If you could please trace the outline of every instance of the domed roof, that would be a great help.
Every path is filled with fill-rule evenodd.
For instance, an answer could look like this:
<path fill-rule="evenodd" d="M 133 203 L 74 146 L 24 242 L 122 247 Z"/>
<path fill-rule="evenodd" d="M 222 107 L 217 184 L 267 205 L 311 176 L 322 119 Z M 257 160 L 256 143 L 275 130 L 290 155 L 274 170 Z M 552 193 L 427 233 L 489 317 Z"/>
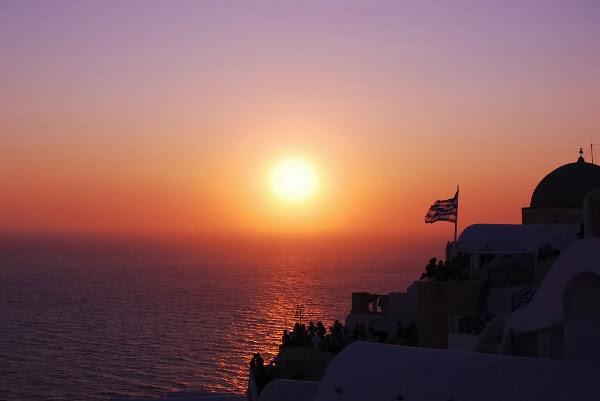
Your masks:
<path fill-rule="evenodd" d="M 530 208 L 583 208 L 583 202 L 584 198 L 588 192 L 595 188 L 600 187 L 600 166 L 586 162 L 581 155 L 577 162 L 566 164 L 556 169 L 543 178 L 537 186 L 532 195 Z"/>

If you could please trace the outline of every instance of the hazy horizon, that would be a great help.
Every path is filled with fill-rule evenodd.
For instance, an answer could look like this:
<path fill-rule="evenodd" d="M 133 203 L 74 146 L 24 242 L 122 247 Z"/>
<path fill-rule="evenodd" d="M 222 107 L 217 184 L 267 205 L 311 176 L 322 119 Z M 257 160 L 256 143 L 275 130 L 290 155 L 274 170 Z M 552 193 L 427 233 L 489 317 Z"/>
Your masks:
<path fill-rule="evenodd" d="M 153 250 L 162 252 L 204 253 L 238 256 L 251 255 L 255 256 L 280 253 L 297 254 L 312 254 L 316 255 L 352 253 L 359 254 L 376 252 L 394 254 L 399 252 L 412 253 L 423 263 L 430 257 L 444 257 L 446 243 L 452 237 L 436 235 L 362 234 L 355 233 L 335 234 L 288 234 L 284 235 L 271 233 L 255 234 L 241 233 L 224 235 L 208 234 L 187 234 L 159 235 L 145 234 L 49 232 L 0 232 L 0 252 L 13 256 L 20 254 L 26 255 L 33 251 L 39 254 L 90 254 L 99 253 L 118 254 Z"/>

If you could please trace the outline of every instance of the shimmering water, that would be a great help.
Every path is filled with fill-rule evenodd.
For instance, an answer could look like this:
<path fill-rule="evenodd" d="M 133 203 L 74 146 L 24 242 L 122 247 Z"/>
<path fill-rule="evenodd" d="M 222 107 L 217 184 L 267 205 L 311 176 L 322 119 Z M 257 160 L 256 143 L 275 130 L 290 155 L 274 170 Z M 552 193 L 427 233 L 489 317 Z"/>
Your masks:
<path fill-rule="evenodd" d="M 0 263 L 0 400 L 56 400 L 60 399 L 105 400 L 113 396 L 157 396 L 170 390 L 197 389 L 245 392 L 247 364 L 252 353 L 261 352 L 271 356 L 277 349 L 283 328 L 293 325 L 295 305 L 304 304 L 305 318 L 330 322 L 335 319 L 343 320 L 349 308 L 351 291 L 388 292 L 402 290 L 419 274 L 426 254 L 399 247 L 355 252 L 342 248 L 337 252 L 277 250 L 256 255 L 219 252 L 161 251 L 137 247 L 133 250 L 113 252 L 110 247 L 87 253 L 80 250 L 75 253 L 67 245 L 58 251 L 35 250 L 1 253 Z"/>

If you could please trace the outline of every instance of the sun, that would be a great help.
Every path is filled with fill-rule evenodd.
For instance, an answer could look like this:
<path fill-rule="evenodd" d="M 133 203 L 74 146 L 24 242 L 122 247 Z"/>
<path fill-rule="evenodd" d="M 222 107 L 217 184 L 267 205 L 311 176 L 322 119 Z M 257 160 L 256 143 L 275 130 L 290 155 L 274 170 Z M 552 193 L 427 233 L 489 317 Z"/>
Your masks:
<path fill-rule="evenodd" d="M 283 200 L 296 202 L 305 200 L 309 198 L 314 194 L 317 184 L 317 178 L 315 170 L 311 164 L 307 161 L 302 159 L 288 159 L 280 162 L 273 168 L 271 176 L 271 182 L 273 191 L 279 198 Z"/>

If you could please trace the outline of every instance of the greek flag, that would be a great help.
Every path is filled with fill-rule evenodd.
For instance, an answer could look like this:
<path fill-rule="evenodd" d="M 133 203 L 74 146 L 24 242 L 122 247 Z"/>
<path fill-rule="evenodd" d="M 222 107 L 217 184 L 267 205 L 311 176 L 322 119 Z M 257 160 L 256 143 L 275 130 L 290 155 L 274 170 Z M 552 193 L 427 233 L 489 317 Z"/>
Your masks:
<path fill-rule="evenodd" d="M 458 190 L 452 199 L 440 200 L 435 201 L 428 211 L 425 217 L 425 223 L 433 223 L 437 221 L 441 221 L 456 222 L 458 205 Z"/>

